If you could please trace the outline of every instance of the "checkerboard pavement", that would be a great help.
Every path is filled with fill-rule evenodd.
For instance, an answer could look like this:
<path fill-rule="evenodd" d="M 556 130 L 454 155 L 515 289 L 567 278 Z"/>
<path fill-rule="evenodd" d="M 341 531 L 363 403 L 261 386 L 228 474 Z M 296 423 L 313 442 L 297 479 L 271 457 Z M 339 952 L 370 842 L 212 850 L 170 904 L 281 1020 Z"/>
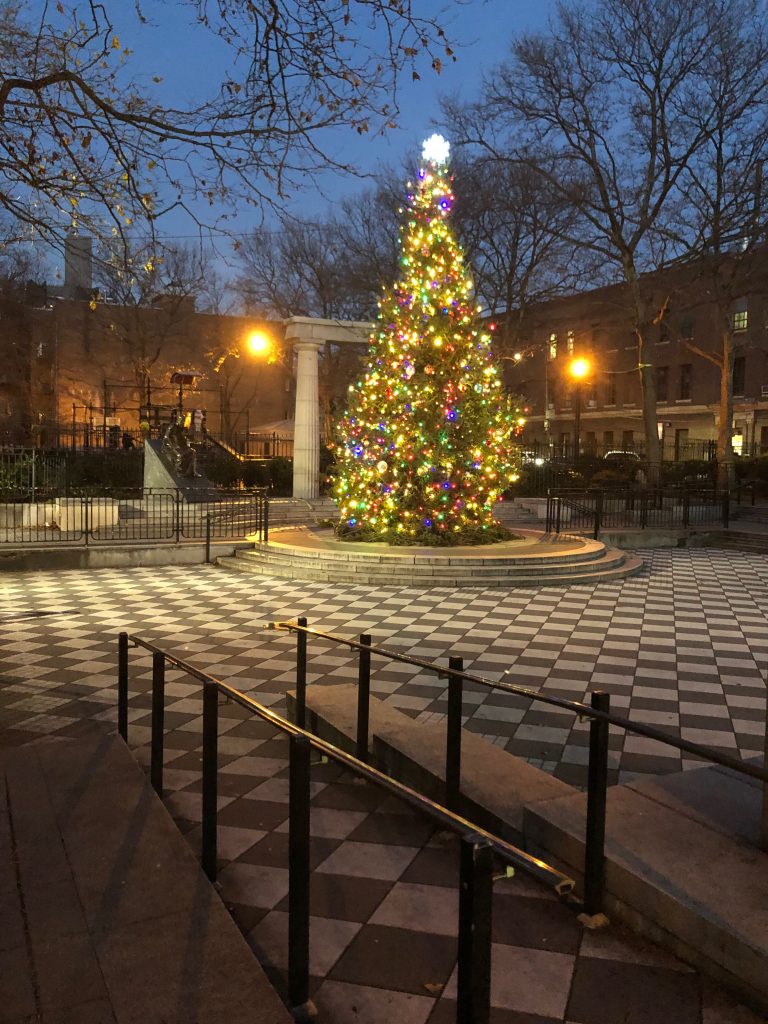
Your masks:
<path fill-rule="evenodd" d="M 759 556 L 694 550 L 648 552 L 645 574 L 619 584 L 507 592 L 381 589 L 234 576 L 211 567 L 5 575 L 0 578 L 1 664 L 0 742 L 19 743 L 43 735 L 74 736 L 98 723 L 109 729 L 115 721 L 116 633 L 125 628 L 157 641 L 279 709 L 295 675 L 292 638 L 260 630 L 263 623 L 304 613 L 319 628 L 347 635 L 370 630 L 375 641 L 429 658 L 461 653 L 472 669 L 493 678 L 509 668 L 511 679 L 581 700 L 594 685 L 611 691 L 615 706 L 736 753 L 759 751 L 766 693 L 760 670 L 766 656 L 767 561 Z M 312 996 L 327 1021 L 418 1024 L 450 1022 L 455 1010 L 457 843 L 389 797 L 326 763 L 312 767 Z M 493 1024 L 756 1024 L 757 1018 L 673 958 L 614 927 L 603 933 L 583 932 L 568 908 L 537 884 L 517 875 L 494 886 Z M 220 753 L 220 887 L 233 915 L 278 988 L 284 987 L 287 958 L 287 741 L 234 705 L 221 704 Z M 530 709 L 513 698 L 481 692 L 467 692 L 467 726 L 577 783 L 583 770 L 584 730 L 564 717 Z M 167 672 L 166 804 L 193 845 L 200 839 L 200 687 L 176 670 Z M 374 660 L 374 692 L 416 717 L 428 718 L 444 710 L 443 682 Z M 140 651 L 131 653 L 130 741 L 140 762 L 148 764 L 150 661 Z M 681 762 L 656 749 L 639 749 L 618 735 L 611 739 L 617 776 L 679 769 Z M 344 649 L 312 640 L 309 684 L 354 677 L 354 661 Z"/>

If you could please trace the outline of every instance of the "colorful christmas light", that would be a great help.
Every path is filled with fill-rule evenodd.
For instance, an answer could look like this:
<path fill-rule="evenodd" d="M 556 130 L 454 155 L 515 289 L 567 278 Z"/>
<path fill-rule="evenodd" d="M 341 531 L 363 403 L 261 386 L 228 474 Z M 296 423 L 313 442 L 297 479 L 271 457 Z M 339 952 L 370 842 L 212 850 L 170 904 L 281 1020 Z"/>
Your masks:
<path fill-rule="evenodd" d="M 491 350 L 491 336 L 481 322 L 460 246 L 453 235 L 448 219 L 454 198 L 445 162 L 436 156 L 426 162 L 416 187 L 410 185 L 401 238 L 401 275 L 392 288 L 384 291 L 363 377 L 350 387 L 348 408 L 338 426 L 336 498 L 341 512 L 340 534 L 401 543 L 463 543 L 497 539 L 503 532 L 494 524 L 492 507 L 517 473 L 510 455 L 510 443 L 521 428 L 520 411 L 507 399 Z"/>

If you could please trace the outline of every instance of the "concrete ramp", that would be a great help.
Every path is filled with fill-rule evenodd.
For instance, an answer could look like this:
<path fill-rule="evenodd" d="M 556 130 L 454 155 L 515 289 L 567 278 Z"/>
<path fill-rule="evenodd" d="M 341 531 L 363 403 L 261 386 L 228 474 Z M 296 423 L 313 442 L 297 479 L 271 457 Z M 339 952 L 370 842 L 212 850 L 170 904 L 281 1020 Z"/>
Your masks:
<path fill-rule="evenodd" d="M 1 1019 L 11 1021 L 146 1024 L 285 1024 L 291 1019 L 185 841 L 121 739 L 99 731 L 76 740 L 48 741 L 15 749 L 2 760 L 4 783 L 0 813 L 0 902 L 3 907 Z"/>

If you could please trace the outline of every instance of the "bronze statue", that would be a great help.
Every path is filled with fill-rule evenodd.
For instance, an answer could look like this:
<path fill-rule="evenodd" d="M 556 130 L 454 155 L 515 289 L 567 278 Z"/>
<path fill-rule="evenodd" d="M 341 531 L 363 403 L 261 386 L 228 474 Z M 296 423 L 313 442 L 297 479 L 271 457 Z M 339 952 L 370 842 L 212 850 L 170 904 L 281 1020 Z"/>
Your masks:
<path fill-rule="evenodd" d="M 186 478 L 198 478 L 202 475 L 197 472 L 196 463 L 196 451 L 190 446 L 187 434 L 179 420 L 178 415 L 174 413 L 163 437 L 162 451 L 171 462 L 175 470 L 182 476 Z"/>

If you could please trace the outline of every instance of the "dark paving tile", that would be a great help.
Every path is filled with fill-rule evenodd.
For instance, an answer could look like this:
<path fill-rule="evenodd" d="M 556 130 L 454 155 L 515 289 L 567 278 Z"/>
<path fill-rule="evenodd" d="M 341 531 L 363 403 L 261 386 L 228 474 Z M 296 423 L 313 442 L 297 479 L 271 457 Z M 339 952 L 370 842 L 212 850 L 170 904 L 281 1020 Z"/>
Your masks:
<path fill-rule="evenodd" d="M 585 1024 L 681 1024 L 699 1024 L 699 983 L 696 976 L 662 968 L 638 965 L 603 959 L 580 957 L 576 965 L 566 1016 L 568 1020 Z"/>
<path fill-rule="evenodd" d="M 457 886 L 459 879 L 459 850 L 457 842 L 453 848 L 424 847 L 411 863 L 401 877 L 400 881 L 412 883 L 429 884 L 444 886 Z"/>
<path fill-rule="evenodd" d="M 344 810 L 375 810 L 387 796 L 386 792 L 379 787 L 364 783 L 338 783 L 325 787 L 312 801 L 313 806 Z M 317 777 L 313 771 L 313 779 Z"/>
<path fill-rule="evenodd" d="M 275 802 L 252 800 L 240 797 L 220 810 L 218 814 L 218 824 L 270 832 L 288 818 L 288 809 L 287 805 Z"/>
<path fill-rule="evenodd" d="M 241 862 L 274 867 L 288 868 L 288 834 L 273 832 L 265 837 L 236 859 Z M 327 858 L 340 844 L 341 840 L 311 836 L 310 841 L 310 868 L 313 870 Z"/>
<path fill-rule="evenodd" d="M 316 872 L 312 875 L 310 885 L 310 912 L 313 916 L 339 919 L 363 923 L 367 921 L 391 889 L 391 883 L 367 878 L 349 877 Z M 288 897 L 276 906 L 277 910 L 288 910 Z"/>
<path fill-rule="evenodd" d="M 490 1009 L 489 1024 L 562 1024 L 559 1019 L 524 1013 L 494 1007 Z M 449 999 L 440 999 L 436 1004 L 434 1009 L 428 1020 L 428 1024 L 456 1024 L 456 1003 Z"/>
<path fill-rule="evenodd" d="M 366 925 L 359 932 L 330 973 L 330 978 L 357 984 L 421 994 L 428 992 L 425 985 L 442 985 L 447 982 L 456 960 L 457 944 L 454 938 L 375 925 Z"/>
<path fill-rule="evenodd" d="M 347 838 L 352 841 L 395 844 L 393 845 L 422 847 L 435 832 L 434 825 L 426 819 L 394 814 L 385 814 L 370 814 Z"/>
<path fill-rule="evenodd" d="M 248 934 L 262 918 L 268 914 L 270 910 L 263 908 L 258 908 L 245 904 L 226 902 L 227 910 L 228 910 L 239 929 L 244 935 Z"/>
<path fill-rule="evenodd" d="M 493 941 L 509 945 L 548 950 L 570 954 L 576 954 L 581 939 L 582 929 L 571 910 L 560 903 L 523 896 L 496 894 L 493 905 Z"/>
<path fill-rule="evenodd" d="M 229 736 L 253 739 L 271 739 L 275 737 L 275 727 L 266 722 L 256 719 L 251 716 L 236 726 L 227 731 L 226 735 Z"/>
<path fill-rule="evenodd" d="M 226 772 L 218 773 L 217 791 L 219 796 L 231 796 L 238 797 L 252 791 L 259 784 L 259 779 L 251 775 L 244 775 Z M 180 790 L 184 792 L 202 793 L 202 776 Z M 172 767 L 176 767 L 178 762 L 174 761 Z"/>

